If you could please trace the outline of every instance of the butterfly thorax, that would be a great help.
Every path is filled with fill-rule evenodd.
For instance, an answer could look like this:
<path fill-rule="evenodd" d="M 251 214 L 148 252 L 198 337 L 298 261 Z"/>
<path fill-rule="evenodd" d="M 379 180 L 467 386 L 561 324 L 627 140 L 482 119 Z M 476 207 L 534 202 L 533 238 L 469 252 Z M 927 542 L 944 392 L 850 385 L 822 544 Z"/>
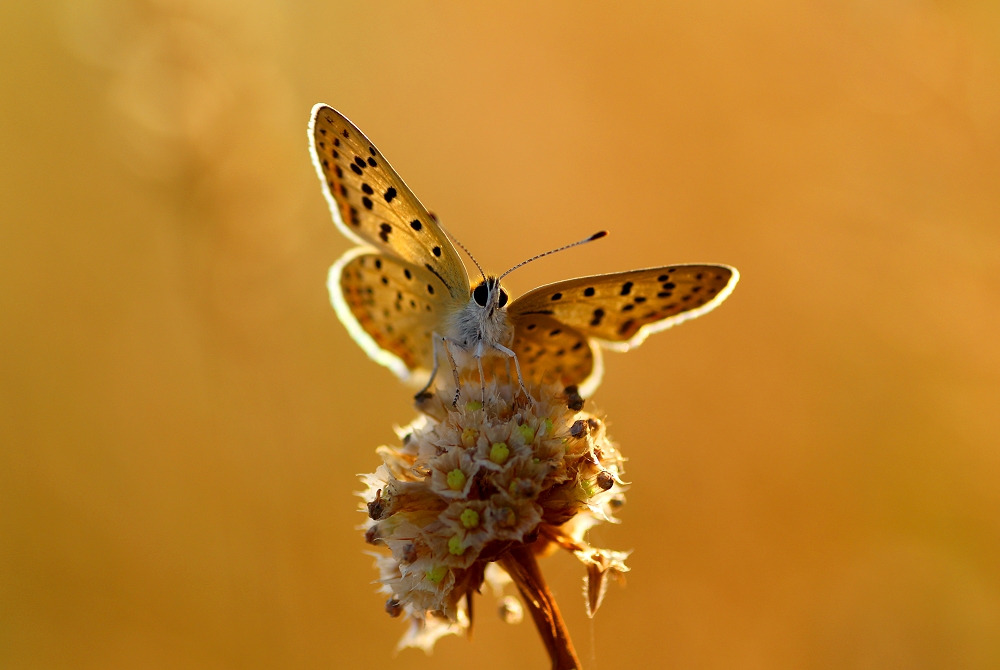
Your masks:
<path fill-rule="evenodd" d="M 487 349 L 495 348 L 497 344 L 508 346 L 513 338 L 513 327 L 505 308 L 509 297 L 496 277 L 487 277 L 472 289 L 468 303 L 465 307 L 458 311 L 453 318 L 449 335 L 468 349 L 475 349 L 481 353 Z"/>

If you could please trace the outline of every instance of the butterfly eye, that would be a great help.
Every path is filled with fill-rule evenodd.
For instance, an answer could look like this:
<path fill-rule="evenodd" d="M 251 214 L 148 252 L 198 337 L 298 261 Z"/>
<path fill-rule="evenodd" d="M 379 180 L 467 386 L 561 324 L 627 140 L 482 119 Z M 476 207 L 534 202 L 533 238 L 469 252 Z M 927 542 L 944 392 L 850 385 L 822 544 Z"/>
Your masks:
<path fill-rule="evenodd" d="M 486 282 L 482 282 L 473 290 L 473 298 L 478 305 L 485 307 L 489 296 L 489 291 Z"/>
<path fill-rule="evenodd" d="M 505 306 L 508 301 L 508 295 L 505 290 L 501 288 L 499 298 L 499 307 L 502 308 Z"/>

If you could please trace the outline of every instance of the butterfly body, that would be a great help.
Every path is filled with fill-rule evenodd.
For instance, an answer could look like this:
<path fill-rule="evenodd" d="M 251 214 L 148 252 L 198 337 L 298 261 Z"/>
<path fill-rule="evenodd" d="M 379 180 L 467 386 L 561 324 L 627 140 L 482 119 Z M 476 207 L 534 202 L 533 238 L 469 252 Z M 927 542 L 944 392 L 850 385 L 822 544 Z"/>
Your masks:
<path fill-rule="evenodd" d="M 507 294 L 496 277 L 486 277 L 472 291 L 468 302 L 464 308 L 455 315 L 447 332 L 448 336 L 466 348 L 475 349 L 477 356 L 481 356 L 486 349 L 495 348 L 497 344 L 508 345 L 513 337 L 513 326 L 506 312 Z"/>
<path fill-rule="evenodd" d="M 436 218 L 427 211 L 375 147 L 350 121 L 327 105 L 315 105 L 309 128 L 310 150 L 336 225 L 351 239 L 361 244 L 345 253 L 331 269 L 327 283 L 334 309 L 354 339 L 372 358 L 408 382 L 429 389 L 441 365 L 447 363 L 457 378 L 456 355 L 461 362 L 472 356 L 483 378 L 485 358 L 488 372 L 496 377 L 513 362 L 521 388 L 546 381 L 577 385 L 585 397 L 599 385 L 603 369 L 600 349 L 629 350 L 654 333 L 713 310 L 731 293 L 740 276 L 733 267 L 715 264 L 674 265 L 572 279 L 542 286 L 512 301 L 497 276 L 485 275 L 473 285 L 453 243 Z M 603 231 L 577 244 L 603 237 Z"/>
<path fill-rule="evenodd" d="M 474 357 L 479 371 L 482 391 L 482 401 L 485 405 L 485 379 L 482 360 L 485 354 L 497 352 L 515 360 L 518 383 L 523 393 L 530 398 L 522 377 L 516 354 L 505 345 L 510 344 L 514 334 L 514 327 L 504 308 L 508 300 L 508 294 L 501 286 L 498 278 L 484 276 L 483 280 L 471 291 L 469 303 L 452 320 L 451 337 L 443 336 L 439 339 L 443 345 L 454 344 Z M 454 403 L 458 402 L 459 388 L 456 371 L 456 393 Z M 434 371 L 423 391 L 427 390 L 434 381 Z M 449 352 L 449 360 L 454 364 Z"/>

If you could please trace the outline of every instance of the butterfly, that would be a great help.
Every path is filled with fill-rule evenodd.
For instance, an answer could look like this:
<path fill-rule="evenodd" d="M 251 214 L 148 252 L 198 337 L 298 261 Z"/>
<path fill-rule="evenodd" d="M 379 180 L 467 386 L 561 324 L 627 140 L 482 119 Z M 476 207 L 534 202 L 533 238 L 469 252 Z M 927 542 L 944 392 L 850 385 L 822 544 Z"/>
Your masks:
<path fill-rule="evenodd" d="M 323 103 L 313 107 L 309 129 L 311 155 L 334 220 L 341 232 L 360 245 L 346 252 L 329 270 L 328 287 L 334 309 L 352 337 L 373 360 L 387 367 L 404 381 L 430 389 L 443 363 L 451 366 L 458 402 L 459 377 L 455 357 L 475 359 L 482 382 L 484 357 L 494 375 L 498 359 L 508 368 L 513 361 L 521 390 L 529 397 L 526 385 L 553 382 L 576 387 L 585 398 L 599 385 L 603 371 L 601 348 L 624 351 L 638 345 L 649 335 L 711 311 L 732 292 L 740 276 L 735 268 L 716 264 L 674 265 L 576 278 L 541 286 L 512 301 L 500 280 L 511 271 L 542 256 L 603 237 L 604 232 L 524 261 L 499 277 L 485 274 L 470 254 L 482 277 L 473 284 L 452 240 L 433 214 L 428 212 L 369 139 L 343 115 Z"/>

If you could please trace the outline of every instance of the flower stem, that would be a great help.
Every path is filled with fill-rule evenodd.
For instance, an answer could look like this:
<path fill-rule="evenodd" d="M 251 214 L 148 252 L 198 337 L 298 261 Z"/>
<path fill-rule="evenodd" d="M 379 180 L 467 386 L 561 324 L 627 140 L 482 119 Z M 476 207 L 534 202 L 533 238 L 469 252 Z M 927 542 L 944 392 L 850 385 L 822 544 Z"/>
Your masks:
<path fill-rule="evenodd" d="M 498 562 L 508 572 L 519 590 L 530 612 L 552 662 L 552 670 L 581 670 L 582 666 L 573 647 L 570 637 L 555 600 L 540 570 L 534 553 L 530 545 L 514 545 Z"/>

